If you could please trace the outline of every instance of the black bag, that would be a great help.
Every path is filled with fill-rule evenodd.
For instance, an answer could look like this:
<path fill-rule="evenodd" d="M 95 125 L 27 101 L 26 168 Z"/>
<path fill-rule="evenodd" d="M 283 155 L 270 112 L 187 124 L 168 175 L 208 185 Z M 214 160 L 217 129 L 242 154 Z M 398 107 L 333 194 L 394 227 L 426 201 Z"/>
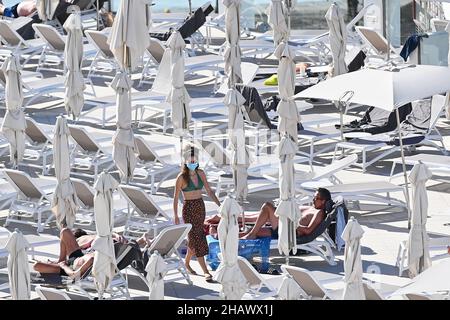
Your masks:
<path fill-rule="evenodd" d="M 275 111 L 277 110 L 277 106 L 280 101 L 279 97 L 275 95 L 270 97 L 265 101 L 264 108 L 266 111 L 267 112 L 272 110 Z"/>
<path fill-rule="evenodd" d="M 134 241 L 125 244 L 118 242 L 114 244 L 115 254 L 117 261 L 117 266 L 119 270 L 122 270 L 133 263 L 135 261 L 142 261 L 142 254 L 139 245 Z"/>

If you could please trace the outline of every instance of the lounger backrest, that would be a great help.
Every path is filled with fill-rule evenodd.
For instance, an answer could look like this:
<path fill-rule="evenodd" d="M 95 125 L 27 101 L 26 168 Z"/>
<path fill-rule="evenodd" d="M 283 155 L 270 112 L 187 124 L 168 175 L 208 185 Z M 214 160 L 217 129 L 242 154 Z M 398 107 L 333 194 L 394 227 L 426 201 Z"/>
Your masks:
<path fill-rule="evenodd" d="M 51 288 L 47 288 L 39 286 L 36 287 L 36 292 L 42 301 L 43 300 L 71 300 L 69 296 L 64 292 L 60 290 Z"/>
<path fill-rule="evenodd" d="M 71 180 L 75 189 L 75 192 L 78 198 L 86 208 L 93 208 L 94 206 L 94 197 L 95 195 L 93 191 L 85 181 L 80 179 L 71 178 Z"/>
<path fill-rule="evenodd" d="M 12 170 L 4 170 L 5 176 L 15 188 L 28 198 L 33 199 L 38 199 L 45 195 L 38 189 L 29 176 L 25 173 L 20 171 Z"/>
<path fill-rule="evenodd" d="M 64 40 L 55 28 L 49 25 L 36 23 L 32 25 L 33 28 L 39 36 L 40 37 L 54 50 L 62 52 L 65 48 L 65 42 Z"/>
<path fill-rule="evenodd" d="M 191 230 L 192 226 L 191 224 L 181 224 L 177 225 L 170 226 L 162 230 L 160 234 L 154 239 L 149 249 L 150 254 L 157 250 L 159 254 L 163 257 L 168 257 L 177 250 L 181 243 L 187 236 L 188 232 Z"/>
<path fill-rule="evenodd" d="M 0 82 L 3 87 L 7 86 L 6 85 L 6 76 L 4 72 L 2 72 L 4 71 L 0 69 Z"/>
<path fill-rule="evenodd" d="M 446 105 L 447 100 L 445 96 L 441 95 L 435 95 L 432 97 L 431 106 L 431 111 L 429 131 L 433 130 L 442 112 Z"/>
<path fill-rule="evenodd" d="M 407 300 L 432 300 L 431 297 L 426 296 L 421 294 L 417 294 L 409 293 L 404 295 L 409 299 Z"/>
<path fill-rule="evenodd" d="M 148 48 L 147 49 L 148 51 L 158 64 L 161 63 L 165 50 L 165 48 L 161 42 L 161 41 L 155 38 L 150 38 L 150 44 Z"/>
<path fill-rule="evenodd" d="M 86 10 L 91 8 L 92 6 L 93 8 L 96 1 L 97 0 L 79 0 L 74 4 L 77 5 L 80 9 L 81 10 Z"/>
<path fill-rule="evenodd" d="M 26 122 L 27 126 L 25 130 L 26 135 L 35 143 L 43 143 L 50 142 L 50 140 L 48 136 L 41 130 L 36 122 L 32 119 L 28 117 L 26 117 Z"/>
<path fill-rule="evenodd" d="M 231 163 L 230 156 L 224 148 L 218 141 L 214 141 L 202 139 L 200 142 L 201 142 L 202 149 L 204 149 L 210 157 L 215 163 L 217 165 L 221 166 L 225 165 L 229 165 Z"/>
<path fill-rule="evenodd" d="M 136 136 L 138 137 L 135 137 L 136 144 L 138 148 L 138 156 L 141 160 L 146 162 L 155 161 L 156 159 L 155 155 L 154 154 L 148 145 L 142 137 Z"/>
<path fill-rule="evenodd" d="M 89 135 L 85 130 L 85 129 L 69 125 L 69 130 L 72 137 L 79 146 L 84 150 L 90 152 L 96 152 L 100 150 L 99 146 L 97 144 Z"/>
<path fill-rule="evenodd" d="M 289 273 L 297 283 L 305 292 L 305 293 L 314 298 L 323 298 L 327 295 L 321 286 L 314 278 L 312 274 L 307 270 L 302 268 L 284 265 L 281 266 L 283 271 Z"/>
<path fill-rule="evenodd" d="M 0 37 L 9 45 L 16 46 L 24 42 L 23 38 L 20 37 L 10 26 L 7 21 L 0 21 Z"/>
<path fill-rule="evenodd" d="M 120 191 L 123 195 L 130 203 L 133 207 L 140 215 L 153 219 L 160 213 L 157 207 L 153 203 L 148 195 L 142 189 L 134 187 L 122 185 L 118 187 Z"/>
<path fill-rule="evenodd" d="M 436 18 L 432 18 L 430 21 L 430 25 L 432 30 L 432 32 L 444 32 L 447 26 L 450 21 L 448 20 L 444 20 Z"/>
<path fill-rule="evenodd" d="M 358 158 L 357 154 L 353 154 L 342 159 L 334 161 L 329 165 L 327 165 L 323 170 L 316 172 L 318 173 L 314 176 L 314 180 L 319 180 L 325 178 L 327 178 L 336 173 L 348 167 L 357 162 Z"/>
<path fill-rule="evenodd" d="M 372 29 L 367 27 L 355 27 L 355 28 L 360 35 L 366 40 L 377 53 L 383 55 L 387 54 L 389 49 L 388 44 L 385 38 L 380 35 L 379 33 Z"/>
<path fill-rule="evenodd" d="M 365 281 L 363 281 L 363 287 L 366 299 L 367 300 L 384 300 L 382 296 L 378 293 L 378 291 L 373 288 L 370 284 Z"/>
<path fill-rule="evenodd" d="M 262 281 L 259 275 L 252 265 L 244 258 L 240 256 L 238 256 L 238 265 L 242 273 L 247 281 L 249 287 L 257 287 L 261 285 Z"/>
<path fill-rule="evenodd" d="M 87 38 L 89 42 L 93 45 L 101 52 L 104 57 L 109 58 L 114 58 L 114 55 L 110 49 L 109 45 L 107 42 L 108 37 L 105 33 L 98 31 L 90 30 L 86 30 L 85 33 Z"/>

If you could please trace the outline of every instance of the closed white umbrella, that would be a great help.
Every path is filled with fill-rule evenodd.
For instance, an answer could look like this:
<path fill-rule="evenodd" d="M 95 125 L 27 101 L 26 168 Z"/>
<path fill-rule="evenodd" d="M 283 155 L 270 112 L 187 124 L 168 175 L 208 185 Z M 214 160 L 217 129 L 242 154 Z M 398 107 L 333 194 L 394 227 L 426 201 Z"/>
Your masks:
<path fill-rule="evenodd" d="M 277 72 L 278 76 L 278 86 L 280 98 L 280 101 L 277 107 L 277 111 L 280 117 L 278 127 L 278 131 L 282 134 L 284 133 L 289 135 L 294 142 L 297 142 L 298 138 L 297 130 L 297 125 L 300 120 L 300 116 L 294 99 L 295 89 L 295 65 L 293 61 L 294 53 L 290 47 L 284 42 L 277 46 L 274 55 L 280 60 Z"/>
<path fill-rule="evenodd" d="M 132 178 L 134 169 L 137 161 L 136 154 L 138 149 L 134 138 L 134 134 L 131 125 L 131 91 L 132 83 L 126 72 L 118 72 L 110 85 L 116 92 L 116 103 L 117 107 L 116 112 L 116 124 L 117 128 L 112 140 L 113 144 L 113 158 L 115 163 L 118 168 L 122 180 L 128 181 Z"/>
<path fill-rule="evenodd" d="M 26 251 L 29 245 L 21 232 L 16 229 L 10 236 L 5 247 L 9 253 L 7 264 L 10 292 L 13 300 L 30 300 L 31 290 L 30 272 L 29 269 L 27 252 Z"/>
<path fill-rule="evenodd" d="M 185 68 L 184 55 L 185 43 L 180 33 L 176 30 L 167 41 L 167 44 L 170 50 L 171 64 L 171 89 L 167 97 L 167 101 L 172 105 L 172 110 L 171 117 L 175 133 L 181 136 L 189 132 L 189 124 L 191 120 L 191 114 L 189 106 L 190 97 L 184 85 L 184 74 Z"/>
<path fill-rule="evenodd" d="M 432 266 L 421 273 L 412 279 L 410 283 L 394 292 L 389 296 L 395 296 L 404 294 L 409 293 L 427 293 L 431 294 L 439 292 L 446 292 L 450 291 L 450 258 L 446 258 L 437 263 L 433 264 Z"/>
<path fill-rule="evenodd" d="M 85 88 L 84 78 L 81 70 L 83 58 L 83 37 L 80 13 L 72 13 L 67 19 L 64 24 L 64 28 L 67 32 L 67 36 L 64 54 L 64 60 L 66 73 L 65 86 L 65 106 L 67 114 L 72 114 L 74 119 L 78 118 L 84 105 L 84 96 L 83 92 Z"/>
<path fill-rule="evenodd" d="M 160 254 L 156 250 L 150 257 L 145 269 L 147 273 L 146 278 L 148 282 L 149 288 L 149 300 L 164 300 L 164 277 L 167 272 L 166 264 Z"/>
<path fill-rule="evenodd" d="M 2 71 L 6 76 L 5 95 L 6 113 L 3 121 L 1 130 L 5 137 L 9 141 L 10 147 L 10 159 L 14 166 L 17 166 L 22 160 L 25 150 L 25 135 L 26 123 L 24 113 L 22 109 L 23 99 L 23 92 L 20 68 L 20 64 L 16 56 L 12 55 L 6 58 L 2 66 Z"/>
<path fill-rule="evenodd" d="M 284 4 L 283 0 L 271 0 L 271 3 L 269 9 L 268 21 L 273 30 L 273 34 L 274 42 L 275 46 L 277 46 L 282 42 L 287 42 L 288 36 L 288 27 L 286 21 L 287 10 Z"/>
<path fill-rule="evenodd" d="M 425 164 L 421 163 L 415 165 L 410 173 L 409 178 L 412 185 L 412 203 L 411 228 L 409 233 L 408 246 L 408 260 L 409 276 L 412 278 L 431 266 L 431 261 L 429 251 L 429 238 L 426 230 L 426 226 L 428 209 L 428 200 L 426 186 L 425 187 L 426 181 L 432 177 L 432 174 Z"/>
<path fill-rule="evenodd" d="M 332 54 L 333 59 L 332 68 L 332 77 L 346 73 L 348 70 L 345 61 L 346 42 L 347 34 L 346 27 L 343 15 L 336 2 L 332 3 L 325 16 L 329 29 L 329 35 L 330 47 Z"/>
<path fill-rule="evenodd" d="M 70 154 L 68 138 L 70 134 L 66 119 L 61 116 L 57 118 L 53 142 L 53 155 L 55 170 L 55 174 L 58 182 L 53 196 L 52 205 L 52 210 L 56 217 L 56 221 L 59 227 L 61 228 L 65 227 L 72 228 L 75 222 L 76 214 L 78 207 L 78 202 L 74 187 L 70 179 Z"/>
<path fill-rule="evenodd" d="M 36 8 L 38 13 L 39 19 L 44 20 L 42 21 L 52 20 L 56 9 L 60 1 L 61 0 L 36 0 Z"/>
<path fill-rule="evenodd" d="M 306 295 L 303 290 L 298 284 L 292 277 L 290 274 L 286 274 L 283 278 L 281 285 L 278 290 L 277 294 L 279 299 L 282 300 L 299 300 L 303 297 L 301 296 L 306 296 Z"/>
<path fill-rule="evenodd" d="M 241 0 L 223 0 L 223 4 L 225 7 L 225 15 L 226 41 L 224 54 L 225 68 L 225 72 L 228 77 L 229 88 L 233 86 L 234 84 L 242 82 L 241 63 L 241 50 L 239 46 L 240 32 L 240 6 Z"/>
<path fill-rule="evenodd" d="M 362 270 L 361 251 L 360 240 L 365 232 L 354 217 L 351 217 L 343 231 L 342 237 L 345 242 L 344 263 L 344 269 L 345 275 L 344 279 L 345 285 L 343 295 L 343 300 L 365 300 L 365 295 L 362 280 L 363 271 Z"/>
<path fill-rule="evenodd" d="M 113 206 L 113 190 L 117 188 L 118 184 L 116 180 L 108 173 L 102 172 L 99 176 L 94 186 L 96 193 L 94 199 L 94 211 L 97 235 L 91 247 L 95 250 L 92 272 L 95 278 L 95 282 L 100 299 L 109 286 L 116 272 L 117 267 L 112 236 L 112 230 L 114 225 Z"/>
<path fill-rule="evenodd" d="M 219 213 L 221 217 L 218 227 L 218 235 L 222 258 L 221 262 L 214 276 L 214 280 L 215 280 L 221 283 L 222 287 L 220 294 L 223 299 L 228 300 L 237 300 L 241 299 L 247 289 L 247 286 L 245 278 L 240 269 L 237 261 L 239 240 L 239 232 L 238 217 L 242 210 L 237 201 L 230 197 L 226 197 L 219 209 Z"/>
<path fill-rule="evenodd" d="M 288 257 L 291 250 L 296 255 L 296 231 L 298 223 L 301 217 L 300 211 L 295 199 L 295 180 L 293 158 L 295 156 L 297 149 L 297 144 L 290 138 L 286 135 L 283 135 L 278 146 L 277 150 L 280 161 L 279 181 L 280 197 L 280 202 L 274 214 L 279 217 L 279 230 L 278 249 L 280 253 Z"/>
<path fill-rule="evenodd" d="M 125 69 L 130 68 L 132 72 L 137 66 L 146 49 L 150 44 L 150 38 L 148 32 L 148 17 L 147 4 L 151 4 L 151 1 L 147 0 L 122 0 L 115 17 L 114 21 L 108 41 L 111 50 L 120 66 Z"/>

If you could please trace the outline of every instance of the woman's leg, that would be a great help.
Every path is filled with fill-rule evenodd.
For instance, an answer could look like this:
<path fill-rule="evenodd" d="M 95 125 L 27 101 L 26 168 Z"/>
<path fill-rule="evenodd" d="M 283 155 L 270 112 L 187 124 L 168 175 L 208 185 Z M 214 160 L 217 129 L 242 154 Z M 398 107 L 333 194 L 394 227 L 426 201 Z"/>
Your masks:
<path fill-rule="evenodd" d="M 268 222 L 272 225 L 272 229 L 276 229 L 278 226 L 278 218 L 274 215 L 275 207 L 270 203 L 266 201 L 261 208 L 260 213 L 258 217 L 254 226 L 247 235 L 242 238 L 247 239 L 254 239 L 259 236 L 266 236 L 267 232 L 261 228 Z M 264 233 L 261 235 L 260 231 Z"/>
<path fill-rule="evenodd" d="M 65 246 L 65 255 L 69 255 L 80 248 L 73 233 L 70 229 L 66 228 L 65 228 L 61 230 L 60 235 L 61 246 Z M 65 261 L 65 256 L 64 259 Z"/>
<path fill-rule="evenodd" d="M 197 257 L 197 260 L 199 263 L 205 276 L 208 276 L 208 278 L 211 278 L 211 274 L 210 274 L 208 269 L 207 268 L 204 256 L 200 257 Z"/>
<path fill-rule="evenodd" d="M 33 267 L 35 271 L 36 271 L 42 274 L 43 273 L 50 273 L 59 274 L 61 270 L 60 266 L 56 264 L 40 262 L 36 262 Z"/>
<path fill-rule="evenodd" d="M 193 270 L 190 265 L 190 262 L 194 254 L 194 253 L 188 246 L 185 259 L 185 263 L 187 270 L 191 273 L 193 273 Z"/>

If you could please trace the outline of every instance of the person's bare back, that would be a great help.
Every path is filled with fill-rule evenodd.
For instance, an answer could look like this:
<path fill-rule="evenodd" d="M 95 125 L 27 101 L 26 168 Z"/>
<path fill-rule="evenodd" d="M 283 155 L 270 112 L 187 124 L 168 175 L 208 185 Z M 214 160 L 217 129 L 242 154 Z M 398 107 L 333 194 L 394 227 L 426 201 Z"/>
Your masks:
<path fill-rule="evenodd" d="M 34 0 L 30 0 L 28 1 L 23 1 L 18 4 L 17 8 L 17 12 L 18 16 L 28 16 L 30 15 L 36 11 L 36 1 Z"/>

